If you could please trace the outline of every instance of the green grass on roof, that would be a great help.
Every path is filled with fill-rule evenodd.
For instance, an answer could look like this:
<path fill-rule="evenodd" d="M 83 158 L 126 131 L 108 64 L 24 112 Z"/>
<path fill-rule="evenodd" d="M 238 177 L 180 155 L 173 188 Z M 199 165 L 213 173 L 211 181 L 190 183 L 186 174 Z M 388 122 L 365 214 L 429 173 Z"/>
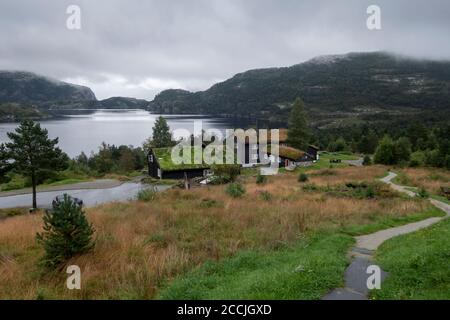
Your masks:
<path fill-rule="evenodd" d="M 301 158 L 301 157 L 306 153 L 302 151 L 291 147 L 281 146 L 279 146 L 279 150 L 278 155 L 281 157 L 293 160 L 297 160 Z M 270 154 L 271 154 L 271 146 L 268 146 L 267 149 L 267 153 Z"/>
<path fill-rule="evenodd" d="M 153 152 L 160 166 L 163 171 L 174 171 L 190 169 L 206 169 L 210 166 L 204 163 L 200 164 L 194 164 L 194 155 L 195 147 L 191 149 L 191 163 L 177 164 L 172 161 L 171 152 L 172 148 L 161 148 L 153 149 Z"/>

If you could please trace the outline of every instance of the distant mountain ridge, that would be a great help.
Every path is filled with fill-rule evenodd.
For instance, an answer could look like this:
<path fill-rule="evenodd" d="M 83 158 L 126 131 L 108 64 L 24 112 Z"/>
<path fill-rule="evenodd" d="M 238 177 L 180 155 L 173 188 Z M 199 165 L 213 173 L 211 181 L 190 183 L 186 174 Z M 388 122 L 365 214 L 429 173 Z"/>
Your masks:
<path fill-rule="evenodd" d="M 292 101 L 299 96 L 304 100 L 310 117 L 316 126 L 321 127 L 325 125 L 347 123 L 349 118 L 363 121 L 401 115 L 427 112 L 446 120 L 450 112 L 450 61 L 421 60 L 384 52 L 371 52 L 340 55 L 319 56 L 308 61 L 288 67 L 256 69 L 240 73 L 225 81 L 216 84 L 204 91 L 194 92 L 178 89 L 163 90 L 151 102 L 141 99 L 119 97 L 97 100 L 91 89 L 23 71 L 0 71 L 0 105 L 7 103 L 35 106 L 44 111 L 63 109 L 145 109 L 156 113 L 175 114 L 204 114 L 219 116 L 280 121 L 285 123 L 289 115 Z M 7 110 L 20 110 L 21 115 L 24 111 L 15 107 Z"/>
<path fill-rule="evenodd" d="M 63 102 L 78 101 L 96 101 L 95 95 L 91 89 L 87 87 L 68 83 L 39 75 L 30 72 L 20 71 L 0 71 L 0 103 L 33 103 L 38 104 L 43 103 L 47 103 L 51 101 Z"/>
<path fill-rule="evenodd" d="M 144 109 L 147 107 L 149 102 L 145 100 L 125 97 L 113 97 L 98 101 L 93 91 L 89 88 L 84 86 L 68 83 L 33 73 L 24 71 L 0 71 L 0 105 L 11 104 L 22 105 L 23 107 L 36 106 L 44 110 L 75 109 Z M 12 110 L 9 106 L 6 110 Z"/>
<path fill-rule="evenodd" d="M 371 52 L 369 53 L 351 53 L 343 55 L 322 56 L 290 67 L 257 69 L 237 74 L 226 81 L 213 85 L 210 89 L 194 93 L 182 90 L 166 90 L 157 95 L 150 105 L 151 110 L 164 113 L 201 113 L 221 115 L 275 117 L 286 119 L 292 101 L 297 97 L 302 97 L 310 111 L 345 112 L 358 112 L 358 110 L 391 110 L 401 108 L 411 108 L 419 110 L 450 110 L 450 62 L 413 59 L 384 52 Z"/>

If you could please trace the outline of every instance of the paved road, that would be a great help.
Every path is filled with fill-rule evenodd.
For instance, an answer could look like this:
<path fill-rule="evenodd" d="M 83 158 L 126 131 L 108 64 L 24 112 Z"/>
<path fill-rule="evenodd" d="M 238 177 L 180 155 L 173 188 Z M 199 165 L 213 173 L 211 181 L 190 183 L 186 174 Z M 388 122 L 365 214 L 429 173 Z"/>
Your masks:
<path fill-rule="evenodd" d="M 83 203 L 88 207 L 90 207 L 105 203 L 119 201 L 126 201 L 135 198 L 139 191 L 140 190 L 150 186 L 132 182 L 127 182 L 111 188 L 85 189 L 72 190 L 70 187 L 63 190 L 38 192 L 37 197 L 38 207 L 46 208 L 50 207 L 53 199 L 57 196 L 65 193 L 83 200 Z M 19 194 L 17 195 L 4 196 L 0 197 L 0 208 L 31 207 L 32 198 L 32 194 Z M 158 185 L 156 187 L 158 191 L 166 190 L 170 186 Z"/>
<path fill-rule="evenodd" d="M 96 189 L 103 189 L 116 187 L 121 185 L 125 182 L 113 179 L 98 179 L 96 180 L 83 182 L 65 185 L 53 186 L 38 186 L 37 191 L 40 192 L 56 191 L 73 190 Z M 24 194 L 30 194 L 33 190 L 30 188 L 24 188 L 26 189 L 15 190 L 0 192 L 0 197 L 10 196 Z M 137 179 L 133 181 L 139 181 Z"/>
<path fill-rule="evenodd" d="M 429 199 L 432 204 L 447 213 L 447 217 L 436 217 L 427 219 L 422 221 L 384 230 L 368 235 L 356 237 L 357 245 L 349 253 L 352 259 L 350 266 L 347 269 L 344 276 L 345 280 L 345 288 L 337 288 L 322 298 L 324 300 L 367 300 L 369 293 L 366 283 L 368 275 L 366 274 L 367 267 L 373 264 L 373 255 L 379 246 L 387 240 L 400 235 L 410 233 L 430 226 L 446 218 L 450 218 L 450 205 L 437 200 Z M 416 196 L 415 192 L 409 191 L 406 187 L 394 184 L 392 181 L 397 175 L 391 171 L 388 176 L 380 180 L 388 184 L 397 191 L 403 192 L 412 197 Z M 381 270 L 381 280 L 384 280 L 388 274 Z"/>
<path fill-rule="evenodd" d="M 363 165 L 363 158 L 359 158 L 361 159 L 353 160 L 343 160 L 343 162 L 349 164 L 351 166 L 362 167 Z"/>

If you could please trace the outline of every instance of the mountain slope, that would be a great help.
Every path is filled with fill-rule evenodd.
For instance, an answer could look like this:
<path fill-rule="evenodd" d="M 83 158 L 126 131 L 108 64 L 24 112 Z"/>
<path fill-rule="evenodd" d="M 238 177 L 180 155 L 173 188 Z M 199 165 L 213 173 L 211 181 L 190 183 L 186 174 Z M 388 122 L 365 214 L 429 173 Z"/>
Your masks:
<path fill-rule="evenodd" d="M 352 53 L 344 55 L 318 57 L 304 63 L 288 67 L 251 70 L 237 75 L 202 92 L 191 93 L 178 90 L 162 91 L 150 104 L 150 108 L 156 111 L 178 113 L 199 113 L 233 115 L 274 117 L 285 118 L 289 110 L 289 104 L 297 97 L 302 97 L 308 108 L 320 112 L 358 112 L 362 110 L 392 110 L 400 108 L 412 108 L 423 111 L 435 109 L 450 110 L 450 61 L 429 61 L 412 59 L 382 52 L 373 53 Z"/>
<path fill-rule="evenodd" d="M 59 102 L 96 100 L 95 94 L 87 87 L 71 84 L 41 76 L 33 73 L 20 71 L 0 71 L 0 103 L 8 102 L 23 103 L 47 103 L 51 101 Z"/>

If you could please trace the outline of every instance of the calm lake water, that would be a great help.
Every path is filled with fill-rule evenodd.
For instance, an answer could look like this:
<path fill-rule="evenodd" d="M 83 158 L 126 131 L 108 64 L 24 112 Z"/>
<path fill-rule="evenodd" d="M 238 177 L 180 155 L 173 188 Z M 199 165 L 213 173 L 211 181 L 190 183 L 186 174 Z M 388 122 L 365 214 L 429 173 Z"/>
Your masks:
<path fill-rule="evenodd" d="M 55 120 L 41 121 L 41 125 L 47 129 L 51 138 L 59 137 L 59 147 L 71 157 L 79 155 L 82 151 L 89 155 L 93 151 L 97 151 L 103 141 L 109 144 L 141 146 L 144 141 L 151 135 L 154 122 L 160 116 L 143 110 L 110 110 L 80 111 L 78 110 L 61 115 L 60 119 Z M 185 129 L 193 133 L 194 121 L 202 120 L 203 129 L 217 128 L 222 131 L 227 128 L 233 128 L 232 123 L 228 120 L 195 115 L 163 115 L 167 120 L 171 130 L 180 129 Z M 0 123 L 0 142 L 4 142 L 8 141 L 7 132 L 14 131 L 18 124 L 16 123 Z M 181 135 L 175 135 L 177 139 Z"/>

